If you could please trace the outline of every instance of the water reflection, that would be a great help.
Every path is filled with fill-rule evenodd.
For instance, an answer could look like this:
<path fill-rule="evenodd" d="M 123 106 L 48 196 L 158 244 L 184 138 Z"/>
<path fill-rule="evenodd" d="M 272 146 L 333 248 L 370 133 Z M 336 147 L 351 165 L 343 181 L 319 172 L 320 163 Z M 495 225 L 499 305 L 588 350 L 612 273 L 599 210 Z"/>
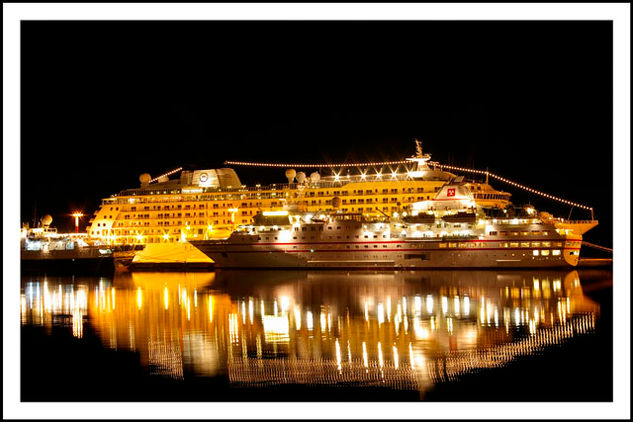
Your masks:
<path fill-rule="evenodd" d="M 236 386 L 267 386 L 285 384 L 379 386 L 397 389 L 426 391 L 433 383 L 453 380 L 466 372 L 502 366 L 520 356 L 531 354 L 594 330 L 599 306 L 583 295 L 578 272 L 537 271 L 442 271 L 370 273 L 354 272 L 227 271 L 215 273 L 119 273 L 113 278 L 78 278 L 24 277 L 21 298 L 21 323 L 51 326 L 66 323 L 75 337 L 82 338 L 86 317 L 93 324 L 106 348 L 138 351 L 142 365 L 152 374 L 181 379 L 189 374 L 208 377 L 223 376 Z"/>

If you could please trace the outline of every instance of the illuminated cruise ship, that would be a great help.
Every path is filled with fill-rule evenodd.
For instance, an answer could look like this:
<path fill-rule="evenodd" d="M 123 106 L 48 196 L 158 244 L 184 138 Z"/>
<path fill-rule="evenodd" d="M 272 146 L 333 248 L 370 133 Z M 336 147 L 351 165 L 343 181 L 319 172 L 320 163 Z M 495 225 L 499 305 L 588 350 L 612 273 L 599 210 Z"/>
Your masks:
<path fill-rule="evenodd" d="M 416 140 L 416 154 L 401 161 L 323 165 L 319 164 L 265 164 L 226 161 L 226 164 L 236 166 L 258 166 L 286 168 L 285 174 L 288 183 L 250 186 L 244 186 L 233 168 L 198 170 L 176 169 L 154 179 L 147 174 L 140 175 L 140 187 L 124 190 L 103 200 L 87 228 L 88 236 L 109 245 L 145 245 L 145 249 L 135 255 L 134 260 L 153 262 L 212 262 L 188 242 L 226 238 L 240 225 L 252 224 L 254 216 L 261 212 L 290 210 L 316 214 L 329 212 L 335 209 L 344 213 L 356 213 L 368 218 L 382 217 L 400 213 L 415 203 L 433 199 L 446 183 L 455 179 L 456 175 L 443 169 L 467 170 L 431 162 L 429 154 L 424 154 L 420 143 Z M 505 209 L 510 203 L 511 194 L 494 189 L 488 182 L 489 172 L 471 171 L 485 177 L 485 181 L 464 181 L 463 185 L 468 189 L 477 205 L 489 209 Z M 318 169 L 309 175 L 296 169 Z M 502 178 L 497 179 L 518 187 L 522 186 Z M 180 177 L 171 179 L 178 172 Z M 569 203 L 581 208 L 585 206 Z"/>

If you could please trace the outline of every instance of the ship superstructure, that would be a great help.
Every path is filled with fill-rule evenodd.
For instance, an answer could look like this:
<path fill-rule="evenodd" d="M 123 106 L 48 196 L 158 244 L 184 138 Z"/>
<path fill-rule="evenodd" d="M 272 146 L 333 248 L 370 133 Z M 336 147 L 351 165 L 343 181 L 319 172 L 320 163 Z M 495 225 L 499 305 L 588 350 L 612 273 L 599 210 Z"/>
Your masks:
<path fill-rule="evenodd" d="M 555 221 L 531 207 L 507 207 L 499 211 L 478 205 L 469 186 L 459 177 L 443 186 L 433 198 L 412 203 L 400 213 L 394 212 L 391 217 L 369 218 L 360 213 L 333 212 L 328 214 L 292 213 L 285 211 L 264 212 L 255 216 L 253 224 L 241 226 L 226 240 L 189 241 L 212 259 L 217 267 L 232 268 L 451 268 L 548 267 L 573 266 L 578 265 L 582 236 L 572 229 L 557 227 Z M 570 228 L 574 222 L 565 222 Z"/>
<path fill-rule="evenodd" d="M 429 165 L 430 154 L 424 154 L 418 141 L 416 154 L 397 165 L 387 166 L 357 165 L 347 169 L 330 169 L 332 174 L 323 176 L 315 171 L 308 176 L 302 171 L 286 170 L 287 183 L 250 186 L 243 185 L 234 169 L 181 170 L 179 179 L 169 179 L 170 173 L 152 180 L 148 174 L 140 175 L 141 187 L 124 190 L 103 200 L 87 228 L 88 235 L 111 245 L 128 244 L 170 244 L 183 243 L 189 240 L 202 240 L 228 237 L 238 225 L 249 224 L 258 212 L 293 209 L 298 211 L 316 213 L 335 211 L 361 214 L 368 218 L 399 213 L 412 203 L 432 199 L 445 184 L 457 176 Z M 473 193 L 475 201 L 485 203 L 487 207 L 505 208 L 510 202 L 510 193 L 495 190 L 486 182 L 471 182 L 469 187 Z"/>

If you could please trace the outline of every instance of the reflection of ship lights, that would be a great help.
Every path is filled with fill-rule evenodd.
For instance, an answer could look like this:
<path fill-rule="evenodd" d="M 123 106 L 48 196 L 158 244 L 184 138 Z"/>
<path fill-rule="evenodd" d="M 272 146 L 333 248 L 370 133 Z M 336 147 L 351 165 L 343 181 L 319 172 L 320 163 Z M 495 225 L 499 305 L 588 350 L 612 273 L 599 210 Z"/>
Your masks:
<path fill-rule="evenodd" d="M 289 326 L 289 320 L 287 316 L 275 316 L 265 315 L 262 320 L 263 322 L 264 333 L 266 342 L 273 343 L 285 343 L 289 342 L 289 335 L 290 331 Z"/>
<path fill-rule="evenodd" d="M 118 284 L 116 291 L 105 278 L 100 285 L 77 289 L 48 281 L 40 296 L 38 283 L 27 284 L 20 298 L 23 322 L 47 324 L 52 320 L 49 313 L 69 307 L 67 322 L 74 335 L 83 336 L 85 311 L 81 311 L 81 302 L 90 303 L 91 318 L 106 346 L 138 350 L 160 374 L 181 374 L 184 367 L 199 371 L 204 367 L 226 372 L 231 383 L 269 386 L 287 383 L 320 385 L 352 382 L 362 385 L 404 389 L 422 389 L 427 381 L 447 379 L 473 369 L 500 366 L 520 355 L 535 353 L 549 344 L 558 344 L 566 338 L 590 331 L 594 325 L 594 311 L 589 302 L 583 302 L 581 288 L 571 289 L 574 278 L 548 278 L 561 281 L 561 292 L 548 299 L 534 294 L 532 276 L 505 284 L 466 284 L 463 278 L 458 285 L 436 282 L 399 284 L 394 291 L 381 284 L 362 283 L 362 294 L 343 292 L 331 293 L 327 284 L 305 284 L 262 292 L 262 285 L 251 290 L 227 294 L 210 293 L 183 277 L 169 285 L 162 276 L 127 287 L 125 283 Z M 191 303 L 188 291 L 193 291 L 195 304 L 198 290 L 209 300 L 198 303 L 200 307 L 208 306 L 208 318 L 203 311 L 190 313 L 190 320 L 182 324 Z M 523 321 L 530 343 L 503 328 Z M 307 330 L 301 330 L 302 316 L 321 326 L 318 336 Z M 269 312 L 273 312 L 273 298 L 277 298 L 278 317 L 254 311 L 257 301 Z M 483 312 L 482 319 L 463 318 L 470 312 L 470 299 L 466 292 L 475 300 L 474 317 Z M 182 304 L 178 307 L 175 291 L 179 283 Z M 407 313 L 402 310 L 408 299 L 414 305 Z M 342 361 L 344 343 L 347 347 L 345 367 Z M 448 308 L 445 314 L 437 312 L 443 308 L 444 297 Z M 244 317 L 251 320 L 250 325 L 241 325 Z M 446 361 L 446 372 L 437 374 L 436 368 L 442 370 Z M 339 297 L 352 298 L 353 302 L 345 302 Z M 356 289 L 358 284 L 348 284 L 350 289 Z M 436 300 L 440 306 L 432 313 Z M 227 360 L 218 360 L 217 356 L 227 356 Z M 413 328 L 406 333 L 408 321 Z M 207 343 L 198 345 L 198 337 Z M 169 301 L 169 290 L 175 295 Z M 29 310 L 31 300 L 35 309 Z M 206 352 L 212 346 L 212 355 Z M 391 297 L 395 300 L 391 310 Z"/>
<path fill-rule="evenodd" d="M 313 315 L 311 311 L 307 311 L 306 314 L 306 327 L 309 331 L 313 330 Z"/>
<path fill-rule="evenodd" d="M 363 362 L 365 368 L 368 368 L 368 359 L 366 342 L 362 342 L 362 346 Z"/>
<path fill-rule="evenodd" d="M 299 307 L 297 305 L 294 310 L 294 314 L 296 330 L 299 331 L 301 328 L 301 311 Z"/>
<path fill-rule="evenodd" d="M 141 309 L 142 305 L 142 294 L 140 286 L 137 290 L 137 305 L 139 310 Z"/>

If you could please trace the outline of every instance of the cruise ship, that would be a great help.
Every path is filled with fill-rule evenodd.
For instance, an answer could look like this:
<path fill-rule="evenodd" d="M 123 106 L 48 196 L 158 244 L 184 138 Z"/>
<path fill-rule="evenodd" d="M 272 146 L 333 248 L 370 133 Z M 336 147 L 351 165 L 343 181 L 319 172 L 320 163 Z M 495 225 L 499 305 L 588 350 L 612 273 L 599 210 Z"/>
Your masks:
<path fill-rule="evenodd" d="M 240 226 L 227 240 L 190 240 L 191 243 L 212 259 L 218 268 L 374 268 L 397 269 L 428 268 L 513 268 L 574 266 L 578 265 L 583 233 L 596 225 L 596 221 L 570 221 L 553 218 L 550 214 L 536 211 L 533 206 L 496 208 L 477 203 L 469 184 L 460 176 L 444 184 L 433 198 L 408 204 L 402 211 L 376 218 L 340 210 L 321 215 L 308 212 L 269 211 L 256 214 L 253 224 Z M 338 201 L 334 201 L 334 209 L 340 208 Z"/>
<path fill-rule="evenodd" d="M 457 176 L 430 161 L 431 155 L 423 153 L 420 142 L 416 140 L 416 152 L 413 156 L 400 161 L 381 163 L 358 163 L 327 169 L 323 166 L 299 165 L 286 169 L 285 174 L 288 183 L 250 186 L 243 185 L 233 168 L 197 170 L 176 169 L 154 179 L 148 174 L 141 174 L 139 187 L 124 190 L 103 200 L 86 229 L 89 236 L 107 245 L 144 245 L 144 249 L 136 254 L 133 261 L 155 263 L 212 263 L 207 257 L 191 245 L 189 241 L 225 239 L 241 225 L 252 224 L 254 215 L 266 211 L 282 211 L 290 209 L 308 213 L 327 213 L 335 209 L 344 213 L 356 213 L 370 219 L 400 213 L 413 203 L 433 199 L 443 186 Z M 487 181 L 465 183 L 477 204 L 488 208 L 505 209 L 510 203 L 510 193 L 494 189 Z M 307 175 L 310 169 L 319 169 Z"/>

